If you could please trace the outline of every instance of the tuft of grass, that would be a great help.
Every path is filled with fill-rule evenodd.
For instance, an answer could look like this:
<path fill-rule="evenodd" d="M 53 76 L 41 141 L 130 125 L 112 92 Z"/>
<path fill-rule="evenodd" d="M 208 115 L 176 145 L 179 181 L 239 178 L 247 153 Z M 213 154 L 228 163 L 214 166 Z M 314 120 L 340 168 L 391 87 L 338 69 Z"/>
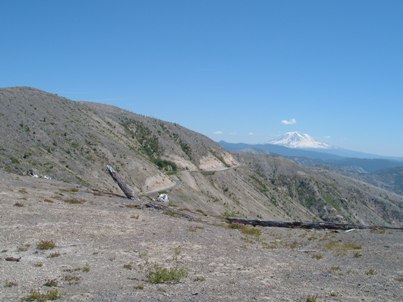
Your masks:
<path fill-rule="evenodd" d="M 44 286 L 51 287 L 57 287 L 58 285 L 58 281 L 55 279 L 48 279 L 44 284 Z"/>
<path fill-rule="evenodd" d="M 38 262 L 34 264 L 34 267 L 43 267 L 43 263 L 42 262 Z"/>
<path fill-rule="evenodd" d="M 363 247 L 359 244 L 348 242 L 343 242 L 345 243 L 338 241 L 330 241 L 325 245 L 325 249 L 329 251 L 335 251 L 337 255 L 345 254 L 349 251 L 354 250 L 361 250 L 362 248 Z"/>
<path fill-rule="evenodd" d="M 151 265 L 147 272 L 147 279 L 146 279 L 148 282 L 156 284 L 161 283 L 178 283 L 180 280 L 188 275 L 187 269 L 182 267 L 182 268 L 178 267 L 168 268 L 163 267 L 160 265 L 155 263 Z"/>
<path fill-rule="evenodd" d="M 191 232 L 197 232 L 198 230 L 202 230 L 205 228 L 202 226 L 191 226 L 187 229 Z"/>
<path fill-rule="evenodd" d="M 67 282 L 70 285 L 76 285 L 80 283 L 80 277 L 78 276 L 70 275 L 66 275 L 63 277 L 63 281 Z"/>
<path fill-rule="evenodd" d="M 45 198 L 44 201 L 45 202 L 50 203 L 54 203 L 54 201 L 50 199 Z"/>
<path fill-rule="evenodd" d="M 51 240 L 41 240 L 41 241 L 37 243 L 37 249 L 42 250 L 49 250 L 55 248 L 56 246 L 55 242 Z"/>
<path fill-rule="evenodd" d="M 134 288 L 139 290 L 143 290 L 144 289 L 144 285 L 142 284 L 137 284 L 139 285 L 135 285 Z"/>
<path fill-rule="evenodd" d="M 89 265 L 88 264 L 82 268 L 82 271 L 85 272 L 90 272 L 91 269 Z"/>
<path fill-rule="evenodd" d="M 55 253 L 51 253 L 48 257 L 49 258 L 55 258 L 60 256 L 62 255 L 58 252 L 53 252 Z"/>
<path fill-rule="evenodd" d="M 306 297 L 306 302 L 317 302 L 317 295 L 308 295 L 307 299 Z"/>
<path fill-rule="evenodd" d="M 132 264 L 128 263 L 130 264 L 127 264 L 123 265 L 123 269 L 124 268 L 128 270 L 132 270 L 133 268 Z"/>
<path fill-rule="evenodd" d="M 4 286 L 4 287 L 9 288 L 13 287 L 18 286 L 18 283 L 14 281 L 6 280 Z"/>
<path fill-rule="evenodd" d="M 203 282 L 207 279 L 203 276 L 196 276 L 193 281 L 196 282 Z"/>
<path fill-rule="evenodd" d="M 336 292 L 332 290 L 332 291 L 329 292 L 329 295 L 332 297 L 336 297 L 338 295 L 337 292 Z"/>
<path fill-rule="evenodd" d="M 370 233 L 375 234 L 385 234 L 385 229 L 379 228 L 375 228 L 377 229 L 372 229 L 371 228 Z"/>
<path fill-rule="evenodd" d="M 362 257 L 362 253 L 358 251 L 356 252 L 352 255 L 356 258 Z"/>
<path fill-rule="evenodd" d="M 16 207 L 24 207 L 24 204 L 19 202 L 17 202 L 13 205 Z"/>
<path fill-rule="evenodd" d="M 20 193 L 23 194 L 28 194 L 27 190 L 23 188 L 17 191 Z"/>
<path fill-rule="evenodd" d="M 318 260 L 322 259 L 323 257 L 323 256 L 319 254 L 316 254 L 312 255 L 312 258 Z"/>
<path fill-rule="evenodd" d="M 64 202 L 70 204 L 82 204 L 86 202 L 86 200 L 74 198 L 69 198 L 71 199 L 65 199 Z"/>
<path fill-rule="evenodd" d="M 61 298 L 61 294 L 59 290 L 55 289 L 53 289 L 46 292 L 47 293 L 42 293 L 38 290 L 31 290 L 30 294 L 22 298 L 21 301 L 36 301 L 40 302 L 53 301 L 58 299 Z"/>
<path fill-rule="evenodd" d="M 258 237 L 261 235 L 261 230 L 257 228 L 244 225 L 236 224 L 229 224 L 229 226 L 227 226 L 231 229 L 236 229 L 240 231 L 240 232 L 244 234 L 253 236 Z"/>
<path fill-rule="evenodd" d="M 403 282 L 403 274 L 399 275 L 396 279 L 396 281 Z"/>
<path fill-rule="evenodd" d="M 338 266 L 331 266 L 330 269 L 331 272 L 336 272 L 341 271 L 340 267 Z"/>
<path fill-rule="evenodd" d="M 25 252 L 29 249 L 30 245 L 31 244 L 25 244 L 23 245 L 18 247 L 17 250 L 19 252 Z"/>
<path fill-rule="evenodd" d="M 375 270 L 371 268 L 372 269 L 369 269 L 366 273 L 366 275 L 371 275 L 372 276 L 377 274 L 376 270 Z"/>

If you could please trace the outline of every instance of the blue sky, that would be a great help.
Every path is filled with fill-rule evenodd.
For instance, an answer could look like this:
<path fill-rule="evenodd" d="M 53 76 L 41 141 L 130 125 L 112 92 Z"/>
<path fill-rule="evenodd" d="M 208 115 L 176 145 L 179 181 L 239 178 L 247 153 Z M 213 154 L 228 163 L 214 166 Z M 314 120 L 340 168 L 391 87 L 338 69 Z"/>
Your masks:
<path fill-rule="evenodd" d="M 236 142 L 263 143 L 284 132 L 298 130 L 307 133 L 324 142 L 346 148 L 384 155 L 403 156 L 403 0 L 316 0 L 247 1 L 227 0 L 170 1 L 138 0 L 127 1 L 27 0 L 1 0 L 0 5 L 0 87 L 30 86 L 56 93 L 72 99 L 88 100 L 111 104 L 139 113 L 178 123 L 217 140 Z M 286 126 L 282 121 L 293 121 L 297 121 Z"/>

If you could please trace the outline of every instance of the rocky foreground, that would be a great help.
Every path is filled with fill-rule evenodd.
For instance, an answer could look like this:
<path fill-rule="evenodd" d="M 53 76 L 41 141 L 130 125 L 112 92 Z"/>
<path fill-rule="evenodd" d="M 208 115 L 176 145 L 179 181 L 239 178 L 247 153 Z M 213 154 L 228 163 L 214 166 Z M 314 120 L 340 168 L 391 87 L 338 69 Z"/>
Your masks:
<path fill-rule="evenodd" d="M 0 301 L 41 301 L 53 299 L 60 301 L 297 301 L 403 301 L 403 232 L 389 230 L 337 232 L 239 226 L 229 226 L 222 217 L 208 217 L 199 212 L 192 213 L 184 208 L 178 210 L 194 216 L 197 220 L 191 221 L 155 210 L 136 208 L 131 201 L 115 195 L 110 195 L 72 184 L 0 173 Z"/>

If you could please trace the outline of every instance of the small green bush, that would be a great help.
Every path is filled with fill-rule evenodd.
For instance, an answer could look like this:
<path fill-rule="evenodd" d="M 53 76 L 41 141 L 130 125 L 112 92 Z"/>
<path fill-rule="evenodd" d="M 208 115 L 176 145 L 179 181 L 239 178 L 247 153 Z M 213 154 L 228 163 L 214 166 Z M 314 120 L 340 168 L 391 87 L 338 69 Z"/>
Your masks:
<path fill-rule="evenodd" d="M 56 246 L 55 242 L 51 240 L 50 241 L 48 240 L 42 240 L 38 243 L 37 244 L 37 249 L 42 250 L 49 250 L 55 248 Z"/>
<path fill-rule="evenodd" d="M 306 300 L 306 302 L 316 302 L 317 300 L 317 296 L 315 295 L 309 295 Z"/>
<path fill-rule="evenodd" d="M 153 264 L 149 269 L 147 273 L 147 280 L 148 282 L 157 284 L 158 283 L 178 283 L 180 280 L 188 275 L 187 269 L 185 268 L 174 267 L 172 268 L 165 268 L 158 264 Z"/>
<path fill-rule="evenodd" d="M 59 290 L 56 289 L 50 290 L 45 293 L 42 293 L 38 290 L 32 290 L 28 296 L 22 298 L 21 301 L 36 301 L 40 302 L 53 301 L 58 299 L 61 298 L 61 294 Z"/>

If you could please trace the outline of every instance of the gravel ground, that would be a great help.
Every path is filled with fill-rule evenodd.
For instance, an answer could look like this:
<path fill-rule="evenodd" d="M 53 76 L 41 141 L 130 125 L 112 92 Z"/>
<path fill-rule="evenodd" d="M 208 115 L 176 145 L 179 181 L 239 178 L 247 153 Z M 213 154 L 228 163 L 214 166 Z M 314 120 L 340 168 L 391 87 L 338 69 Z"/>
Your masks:
<path fill-rule="evenodd" d="M 200 216 L 196 222 L 170 216 L 154 210 L 134 208 L 129 200 L 113 196 L 100 196 L 83 187 L 53 181 L 0 174 L 0 301 L 20 301 L 32 295 L 31 291 L 46 292 L 56 290 L 61 296 L 58 301 L 288 301 L 403 301 L 403 233 L 399 231 L 374 232 L 358 230 L 344 232 L 238 227 L 231 228 L 220 219 Z M 172 277 L 176 271 L 179 280 L 153 284 L 150 273 L 163 271 Z M 45 251 L 37 245 L 42 241 L 52 241 L 56 246 Z M 10 262 L 10 257 L 19 260 Z"/>

